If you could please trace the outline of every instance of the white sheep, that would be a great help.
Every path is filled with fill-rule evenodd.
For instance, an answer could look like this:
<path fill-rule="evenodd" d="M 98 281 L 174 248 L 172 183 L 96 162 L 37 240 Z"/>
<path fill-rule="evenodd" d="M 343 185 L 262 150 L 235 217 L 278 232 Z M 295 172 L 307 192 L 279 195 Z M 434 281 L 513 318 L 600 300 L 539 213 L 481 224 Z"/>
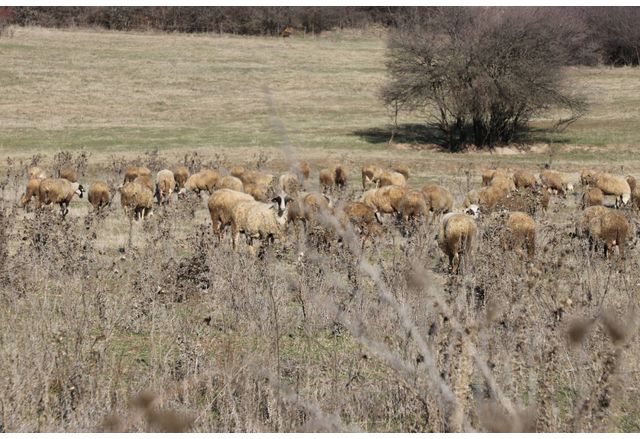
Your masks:
<path fill-rule="evenodd" d="M 65 179 L 49 178 L 41 180 L 39 188 L 38 207 L 41 207 L 42 204 L 48 205 L 52 203 L 56 203 L 60 205 L 63 218 L 65 217 L 68 212 L 68 206 L 75 193 L 81 198 L 83 197 L 84 189 L 79 183 L 72 183 Z"/>
<path fill-rule="evenodd" d="M 291 199 L 285 195 L 279 195 L 273 198 L 272 203 L 264 203 L 257 201 L 244 201 L 240 202 L 233 207 L 231 211 L 231 222 L 233 241 L 233 249 L 237 248 L 237 243 L 240 233 L 243 233 L 251 246 L 254 239 L 267 240 L 272 241 L 277 238 L 282 238 L 286 229 L 287 211 L 288 205 Z"/>

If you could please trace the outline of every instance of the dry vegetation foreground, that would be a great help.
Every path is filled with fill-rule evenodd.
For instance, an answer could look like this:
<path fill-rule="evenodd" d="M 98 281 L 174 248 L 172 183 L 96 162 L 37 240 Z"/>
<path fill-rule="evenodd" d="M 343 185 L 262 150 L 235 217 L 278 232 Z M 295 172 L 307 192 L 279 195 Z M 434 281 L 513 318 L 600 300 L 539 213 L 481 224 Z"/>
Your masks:
<path fill-rule="evenodd" d="M 6 431 L 640 431 L 637 317 L 640 249 L 632 242 L 625 261 L 590 251 L 587 241 L 574 238 L 578 194 L 553 199 L 547 216 L 537 212 L 537 253 L 531 264 L 501 247 L 502 217 L 488 214 L 479 220 L 480 239 L 461 276 L 450 275 L 434 238 L 438 228 L 425 222 L 408 239 L 388 220 L 382 235 L 361 252 L 318 231 L 298 239 L 291 233 L 258 260 L 243 248 L 233 252 L 228 235 L 220 244 L 213 235 L 204 197 L 191 196 L 159 209 L 145 222 L 128 222 L 116 199 L 104 214 L 94 215 L 85 199 L 74 199 L 63 222 L 56 208 L 37 211 L 17 207 L 29 164 L 52 170 L 59 149 L 85 149 L 71 157 L 85 186 L 98 179 L 121 181 L 124 165 L 135 161 L 155 171 L 179 163 L 223 169 L 240 164 L 278 174 L 288 169 L 293 154 L 312 163 L 312 189 L 317 189 L 318 168 L 338 160 L 349 168 L 350 184 L 340 198 L 359 198 L 359 169 L 365 161 L 386 165 L 399 160 L 411 165 L 410 187 L 420 188 L 425 181 L 440 182 L 453 192 L 458 206 L 467 190 L 480 185 L 480 168 L 491 165 L 539 170 L 544 162 L 573 175 L 586 163 L 602 170 L 640 175 L 640 164 L 633 153 L 638 113 L 629 110 L 640 100 L 636 70 L 573 69 L 593 98 L 593 113 L 561 135 L 568 144 L 556 144 L 525 155 L 447 154 L 408 145 L 372 144 L 352 133 L 363 128 L 383 127 L 389 120 L 375 99 L 374 85 L 383 77 L 383 41 L 366 35 L 329 34 L 321 39 L 272 39 L 16 29 L 13 38 L 0 39 L 2 85 L 0 145 L 4 153 L 0 176 L 0 427 Z M 295 150 L 279 149 L 283 137 L 273 122 L 263 87 L 268 85 Z M 638 212 L 627 208 L 623 212 L 635 225 Z"/>

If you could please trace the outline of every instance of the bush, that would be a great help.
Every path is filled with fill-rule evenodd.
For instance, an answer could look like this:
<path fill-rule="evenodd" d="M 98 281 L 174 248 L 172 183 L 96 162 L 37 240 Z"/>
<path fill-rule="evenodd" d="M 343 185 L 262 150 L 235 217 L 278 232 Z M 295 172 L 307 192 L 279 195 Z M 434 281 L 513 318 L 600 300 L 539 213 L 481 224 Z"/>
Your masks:
<path fill-rule="evenodd" d="M 567 93 L 562 86 L 563 81 L 562 68 L 570 59 L 565 42 L 572 38 L 572 29 L 559 26 L 550 9 L 538 8 L 420 8 L 406 18 L 390 36 L 387 66 L 390 76 L 381 93 L 383 101 L 396 109 L 427 110 L 442 134 L 444 144 L 453 150 L 472 142 L 479 147 L 511 142 L 527 128 L 528 121 L 534 116 L 553 107 L 568 109 L 572 116 L 558 123 L 569 123 L 584 113 L 584 101 Z"/>

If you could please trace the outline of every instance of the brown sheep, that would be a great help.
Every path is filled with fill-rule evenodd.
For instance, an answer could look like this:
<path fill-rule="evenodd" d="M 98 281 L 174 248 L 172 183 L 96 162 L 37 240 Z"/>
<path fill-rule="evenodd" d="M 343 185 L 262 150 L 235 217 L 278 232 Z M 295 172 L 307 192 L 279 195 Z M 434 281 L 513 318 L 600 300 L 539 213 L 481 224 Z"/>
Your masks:
<path fill-rule="evenodd" d="M 287 223 L 295 223 L 302 222 L 305 232 L 307 231 L 309 225 L 316 226 L 318 222 L 318 216 L 321 212 L 332 213 L 332 203 L 330 198 L 326 194 L 312 192 L 308 194 L 300 196 L 292 200 L 287 213 Z M 298 235 L 298 229 L 296 225 L 296 232 Z"/>
<path fill-rule="evenodd" d="M 593 219 L 611 210 L 604 206 L 597 205 L 588 207 L 583 211 L 582 216 L 576 227 L 576 235 L 580 237 L 588 236 L 589 230 L 589 225 L 592 219 Z"/>
<path fill-rule="evenodd" d="M 511 212 L 508 217 L 505 224 L 506 228 L 505 241 L 505 247 L 517 251 L 523 247 L 527 248 L 527 254 L 530 260 L 534 257 L 535 251 L 535 221 L 527 214 L 523 212 Z"/>
<path fill-rule="evenodd" d="M 350 223 L 361 238 L 361 248 L 364 248 L 367 241 L 371 238 L 382 234 L 382 229 L 379 224 L 378 218 L 374 209 L 361 202 L 347 202 L 336 208 L 336 213 L 340 219 L 341 223 L 345 229 L 348 222 Z"/>
<path fill-rule="evenodd" d="M 251 183 L 261 186 L 269 186 L 273 183 L 274 177 L 272 174 L 267 174 L 257 171 L 245 171 L 239 175 L 230 174 L 238 178 L 242 181 L 244 185 Z"/>
<path fill-rule="evenodd" d="M 242 182 L 239 178 L 229 175 L 220 178 L 216 186 L 216 190 L 225 189 L 229 189 L 233 190 L 237 192 L 244 192 L 244 186 Z"/>
<path fill-rule="evenodd" d="M 506 198 L 508 194 L 506 189 L 502 186 L 497 186 L 489 185 L 491 186 L 483 187 L 478 190 L 473 190 L 468 193 L 464 201 L 463 207 L 467 208 L 473 205 L 477 205 L 481 207 L 483 212 L 487 212 L 495 208 L 495 206 Z"/>
<path fill-rule="evenodd" d="M 397 172 L 403 175 L 406 181 L 409 179 L 410 173 L 409 167 L 405 164 L 399 163 L 397 163 L 392 166 L 392 171 Z"/>
<path fill-rule="evenodd" d="M 69 167 L 66 167 L 59 171 L 59 178 L 63 178 L 67 180 L 72 183 L 74 183 L 78 181 L 77 176 L 75 170 Z"/>
<path fill-rule="evenodd" d="M 594 184 L 597 178 L 598 173 L 595 171 L 588 169 L 582 169 L 580 175 L 580 180 L 582 185 L 585 186 L 589 185 Z"/>
<path fill-rule="evenodd" d="M 124 183 L 129 182 L 133 182 L 137 177 L 141 176 L 145 176 L 151 177 L 151 172 L 148 168 L 144 167 L 131 166 L 126 168 L 125 172 Z"/>
<path fill-rule="evenodd" d="M 346 186 L 348 181 L 347 170 L 343 165 L 338 164 L 329 168 L 325 168 L 320 170 L 319 176 L 319 180 L 320 186 L 324 192 L 331 190 L 335 187 L 343 190 Z"/>
<path fill-rule="evenodd" d="M 582 209 L 591 206 L 602 206 L 604 203 L 604 194 L 599 188 L 595 187 L 587 190 L 583 193 L 582 200 Z"/>
<path fill-rule="evenodd" d="M 92 183 L 89 189 L 88 194 L 88 201 L 93 207 L 95 211 L 98 211 L 110 204 L 110 194 L 108 186 L 104 181 L 97 181 Z"/>
<path fill-rule="evenodd" d="M 126 216 L 130 217 L 133 216 L 136 220 L 143 219 L 148 216 L 152 215 L 153 201 L 153 191 L 136 179 L 132 182 L 127 182 L 119 188 L 121 203 Z"/>
<path fill-rule="evenodd" d="M 497 176 L 510 177 L 507 172 L 501 169 L 491 169 L 487 170 L 482 171 L 482 186 L 489 186 L 496 175 Z"/>
<path fill-rule="evenodd" d="M 561 196 L 565 197 L 567 191 L 571 192 L 573 190 L 573 186 L 567 182 L 565 176 L 559 172 L 552 170 L 545 170 L 540 173 L 540 179 L 543 187 Z"/>
<path fill-rule="evenodd" d="M 219 175 L 217 171 L 213 170 L 202 170 L 197 173 L 190 176 L 187 180 L 184 187 L 183 191 L 192 191 L 198 194 L 202 191 L 206 191 L 210 194 L 212 194 L 217 184 L 219 179 Z"/>
<path fill-rule="evenodd" d="M 299 179 L 301 180 L 303 184 L 309 179 L 311 169 L 309 163 L 303 160 L 299 160 L 294 166 L 294 170 L 293 168 L 294 173 L 298 174 L 303 178 Z"/>
<path fill-rule="evenodd" d="M 391 186 L 389 185 L 404 186 L 407 184 L 406 179 L 403 174 L 398 172 L 392 171 L 387 171 L 385 170 L 379 177 L 375 182 L 378 184 L 378 187 Z"/>
<path fill-rule="evenodd" d="M 632 193 L 633 193 L 636 188 L 637 184 L 636 178 L 633 176 L 630 175 L 626 177 L 627 184 L 628 183 Z"/>
<path fill-rule="evenodd" d="M 459 273 L 462 257 L 470 254 L 473 242 L 477 233 L 477 227 L 475 221 L 469 216 L 465 214 L 452 212 L 444 215 L 441 222 L 438 237 L 438 242 L 441 249 L 449 257 L 449 271 L 455 273 Z"/>
<path fill-rule="evenodd" d="M 235 166 L 231 168 L 230 167 L 229 174 L 237 178 L 241 178 L 241 177 L 246 171 L 244 167 L 242 166 Z"/>
<path fill-rule="evenodd" d="M 269 186 L 261 185 L 254 183 L 244 183 L 243 185 L 245 193 L 250 194 L 256 201 L 265 202 L 269 201 L 270 188 Z"/>
<path fill-rule="evenodd" d="M 502 188 L 502 190 L 508 193 L 514 192 L 516 188 L 512 177 L 499 174 L 496 174 L 491 181 L 490 186 Z"/>
<path fill-rule="evenodd" d="M 597 215 L 589 221 L 589 230 L 590 246 L 593 250 L 596 240 L 604 242 L 604 253 L 605 257 L 609 257 L 614 246 L 619 247 L 620 259 L 625 260 L 625 248 L 626 242 L 630 229 L 630 224 L 624 215 L 616 211 L 608 210 L 601 215 Z"/>
<path fill-rule="evenodd" d="M 537 185 L 537 180 L 534 174 L 529 171 L 525 170 L 519 170 L 514 173 L 513 179 L 516 189 L 532 188 L 533 190 Z"/>
<path fill-rule="evenodd" d="M 42 180 L 39 187 L 38 208 L 43 204 L 48 205 L 52 203 L 56 203 L 60 205 L 63 220 L 68 212 L 68 207 L 74 194 L 77 194 L 82 199 L 84 191 L 83 186 L 77 183 L 72 183 L 65 179 L 60 179 L 48 178 Z"/>
<path fill-rule="evenodd" d="M 375 210 L 378 221 L 382 223 L 381 214 L 397 214 L 399 211 L 400 202 L 404 196 L 408 189 L 406 186 L 386 186 L 381 188 L 369 190 L 363 193 L 360 201 Z"/>
<path fill-rule="evenodd" d="M 175 191 L 180 192 L 184 187 L 190 175 L 189 169 L 184 166 L 175 166 L 172 170 L 176 184 Z"/>
<path fill-rule="evenodd" d="M 140 175 L 132 181 L 140 184 L 146 188 L 153 193 L 154 191 L 154 185 L 150 175 L 146 175 L 142 174 L 144 175 Z"/>
<path fill-rule="evenodd" d="M 220 241 L 225 228 L 231 224 L 231 211 L 233 206 L 243 201 L 253 201 L 254 199 L 251 195 L 229 189 L 221 189 L 215 191 L 209 198 L 207 203 L 212 222 L 213 231 L 217 236 Z"/>
<path fill-rule="evenodd" d="M 31 178 L 27 183 L 26 191 L 21 198 L 20 201 L 21 206 L 26 207 L 24 206 L 28 205 L 33 197 L 39 197 L 39 191 L 41 180 L 36 178 Z"/>
<path fill-rule="evenodd" d="M 156 185 L 155 194 L 158 204 L 164 204 L 169 203 L 171 199 L 171 195 L 176 187 L 176 183 L 175 178 L 173 172 L 167 169 L 162 169 L 164 170 L 159 171 L 156 178 Z"/>
<path fill-rule="evenodd" d="M 280 175 L 278 182 L 278 186 L 279 190 L 284 192 L 292 196 L 296 196 L 301 188 L 302 186 L 301 180 L 299 178 L 296 174 L 289 172 Z"/>
<path fill-rule="evenodd" d="M 616 206 L 626 205 L 631 200 L 631 189 L 629 183 L 624 178 L 610 174 L 603 173 L 598 175 L 595 182 L 595 186 L 602 190 L 603 194 L 608 195 L 614 195 L 616 198 Z"/>
<path fill-rule="evenodd" d="M 453 194 L 442 186 L 434 184 L 426 184 L 421 190 L 425 197 L 428 210 L 435 215 L 438 215 L 450 212 L 453 206 Z"/>
<path fill-rule="evenodd" d="M 421 217 L 426 217 L 429 211 L 426 203 L 424 194 L 420 191 L 416 190 L 407 190 L 399 203 L 399 213 L 403 221 L 406 222 L 410 219 L 417 219 Z"/>
<path fill-rule="evenodd" d="M 366 190 L 368 184 L 375 184 L 379 179 L 380 175 L 383 173 L 383 169 L 375 165 L 371 164 L 367 164 L 362 167 L 362 182 L 363 190 Z"/>

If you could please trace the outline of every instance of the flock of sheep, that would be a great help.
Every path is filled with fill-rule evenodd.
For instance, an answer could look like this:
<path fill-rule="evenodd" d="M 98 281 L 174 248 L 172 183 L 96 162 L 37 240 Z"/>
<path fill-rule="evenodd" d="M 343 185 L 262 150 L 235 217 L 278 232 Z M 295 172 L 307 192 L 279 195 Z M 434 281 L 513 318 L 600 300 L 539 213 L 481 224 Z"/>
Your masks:
<path fill-rule="evenodd" d="M 233 248 L 237 248 L 239 236 L 243 233 L 252 249 L 254 240 L 265 242 L 281 239 L 292 229 L 299 235 L 300 228 L 318 227 L 331 228 L 343 233 L 350 227 L 360 236 L 363 247 L 369 238 L 379 235 L 386 216 L 394 216 L 404 234 L 409 233 L 410 226 L 425 220 L 433 221 L 439 218 L 438 244 L 449 259 L 449 270 L 458 273 L 462 256 L 469 253 L 478 232 L 477 217 L 508 205 L 504 222 L 505 246 L 520 252 L 526 249 L 526 257 L 533 259 L 535 252 L 536 223 L 530 213 L 539 209 L 545 214 L 552 196 L 563 197 L 575 190 L 564 174 L 546 169 L 537 176 L 528 170 L 518 170 L 512 173 L 499 169 L 485 170 L 482 175 L 482 187 L 470 191 L 454 212 L 454 197 L 446 187 L 430 183 L 418 190 L 408 187 L 409 169 L 404 165 L 395 165 L 389 170 L 369 163 L 362 167 L 362 195 L 358 201 L 342 200 L 334 202 L 332 196 L 346 187 L 349 174 L 344 166 L 336 165 L 319 171 L 320 192 L 306 192 L 311 169 L 306 161 L 297 161 L 290 170 L 277 178 L 273 175 L 236 166 L 223 175 L 221 171 L 206 169 L 192 175 L 184 165 L 158 171 L 154 182 L 149 168 L 133 166 L 126 168 L 123 183 L 117 188 L 125 215 L 138 221 L 152 214 L 154 205 L 170 204 L 174 191 L 179 197 L 188 192 L 209 192 L 208 205 L 214 232 L 221 241 L 227 228 L 231 227 Z M 583 170 L 581 176 L 583 191 L 581 206 L 584 211 L 576 227 L 576 235 L 588 238 L 593 247 L 602 241 L 606 257 L 617 246 L 623 259 L 625 243 L 630 236 L 631 224 L 618 208 L 640 204 L 640 191 L 634 178 Z M 68 214 L 68 206 L 75 194 L 82 198 L 85 191 L 73 169 L 61 169 L 57 178 L 51 178 L 40 168 L 32 166 L 21 203 L 24 207 L 35 197 L 37 205 L 59 204 L 63 218 Z M 115 193 L 105 181 L 95 181 L 88 189 L 88 200 L 97 212 L 109 205 Z"/>

